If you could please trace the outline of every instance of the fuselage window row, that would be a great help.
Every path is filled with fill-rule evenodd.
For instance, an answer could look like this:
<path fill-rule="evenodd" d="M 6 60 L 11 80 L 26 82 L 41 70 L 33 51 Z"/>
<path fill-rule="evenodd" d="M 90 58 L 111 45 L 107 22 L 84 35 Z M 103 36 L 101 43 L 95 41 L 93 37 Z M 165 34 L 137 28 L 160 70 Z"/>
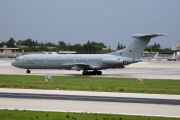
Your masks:
<path fill-rule="evenodd" d="M 83 61 L 88 60 L 89 61 L 93 60 L 97 60 L 97 61 L 102 59 L 32 59 L 32 61 L 72 61 L 70 60 L 77 61 Z M 18 61 L 19 61 L 19 59 L 15 59 Z"/>

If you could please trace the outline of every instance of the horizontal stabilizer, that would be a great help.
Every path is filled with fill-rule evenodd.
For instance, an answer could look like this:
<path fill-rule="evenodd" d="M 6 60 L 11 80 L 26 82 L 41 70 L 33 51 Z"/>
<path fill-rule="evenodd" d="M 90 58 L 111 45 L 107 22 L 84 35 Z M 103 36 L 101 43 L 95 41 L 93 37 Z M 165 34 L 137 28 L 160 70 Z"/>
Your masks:
<path fill-rule="evenodd" d="M 137 34 L 133 35 L 133 38 L 151 38 L 161 36 L 167 36 L 167 34 L 155 33 L 157 34 Z"/>

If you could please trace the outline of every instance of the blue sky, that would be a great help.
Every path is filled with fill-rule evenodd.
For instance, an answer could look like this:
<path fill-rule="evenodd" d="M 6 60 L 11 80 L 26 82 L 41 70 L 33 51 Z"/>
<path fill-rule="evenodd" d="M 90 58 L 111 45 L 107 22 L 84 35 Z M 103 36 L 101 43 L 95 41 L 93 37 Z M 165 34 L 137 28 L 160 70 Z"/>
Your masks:
<path fill-rule="evenodd" d="M 164 47 L 172 47 L 177 45 L 180 41 L 180 6 L 180 0 L 0 0 L 0 42 L 8 40 L 12 37 L 16 40 L 23 40 L 31 38 L 40 42 L 49 42 L 58 43 L 58 41 L 64 41 L 67 43 L 75 44 L 76 43 L 85 44 L 88 40 L 92 41 L 101 42 L 108 46 L 110 45 L 113 49 L 117 47 L 118 42 L 124 45 L 128 45 L 132 38 L 131 38 L 133 34 L 144 34 L 157 33 L 174 34 L 172 35 L 163 37 L 159 37 L 152 40 L 149 45 L 156 43 L 160 43 Z"/>

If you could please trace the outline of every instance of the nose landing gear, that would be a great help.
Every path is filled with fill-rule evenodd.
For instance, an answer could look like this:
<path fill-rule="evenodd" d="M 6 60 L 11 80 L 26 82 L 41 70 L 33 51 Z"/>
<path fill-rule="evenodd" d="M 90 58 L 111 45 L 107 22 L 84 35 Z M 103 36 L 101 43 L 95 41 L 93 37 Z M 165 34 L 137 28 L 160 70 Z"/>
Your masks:
<path fill-rule="evenodd" d="M 27 68 L 26 73 L 30 73 L 32 72 L 28 69 Z"/>

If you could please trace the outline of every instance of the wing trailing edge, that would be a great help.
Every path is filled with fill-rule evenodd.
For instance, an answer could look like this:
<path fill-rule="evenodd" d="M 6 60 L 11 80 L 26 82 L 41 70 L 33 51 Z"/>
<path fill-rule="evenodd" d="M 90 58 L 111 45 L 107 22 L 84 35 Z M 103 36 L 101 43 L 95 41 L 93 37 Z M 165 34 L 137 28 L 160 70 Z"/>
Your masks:
<path fill-rule="evenodd" d="M 71 64 L 63 64 L 63 67 L 66 69 L 75 70 L 79 70 L 90 69 L 95 70 L 101 68 L 97 66 L 92 66 L 88 64 L 82 63 L 73 63 Z"/>

